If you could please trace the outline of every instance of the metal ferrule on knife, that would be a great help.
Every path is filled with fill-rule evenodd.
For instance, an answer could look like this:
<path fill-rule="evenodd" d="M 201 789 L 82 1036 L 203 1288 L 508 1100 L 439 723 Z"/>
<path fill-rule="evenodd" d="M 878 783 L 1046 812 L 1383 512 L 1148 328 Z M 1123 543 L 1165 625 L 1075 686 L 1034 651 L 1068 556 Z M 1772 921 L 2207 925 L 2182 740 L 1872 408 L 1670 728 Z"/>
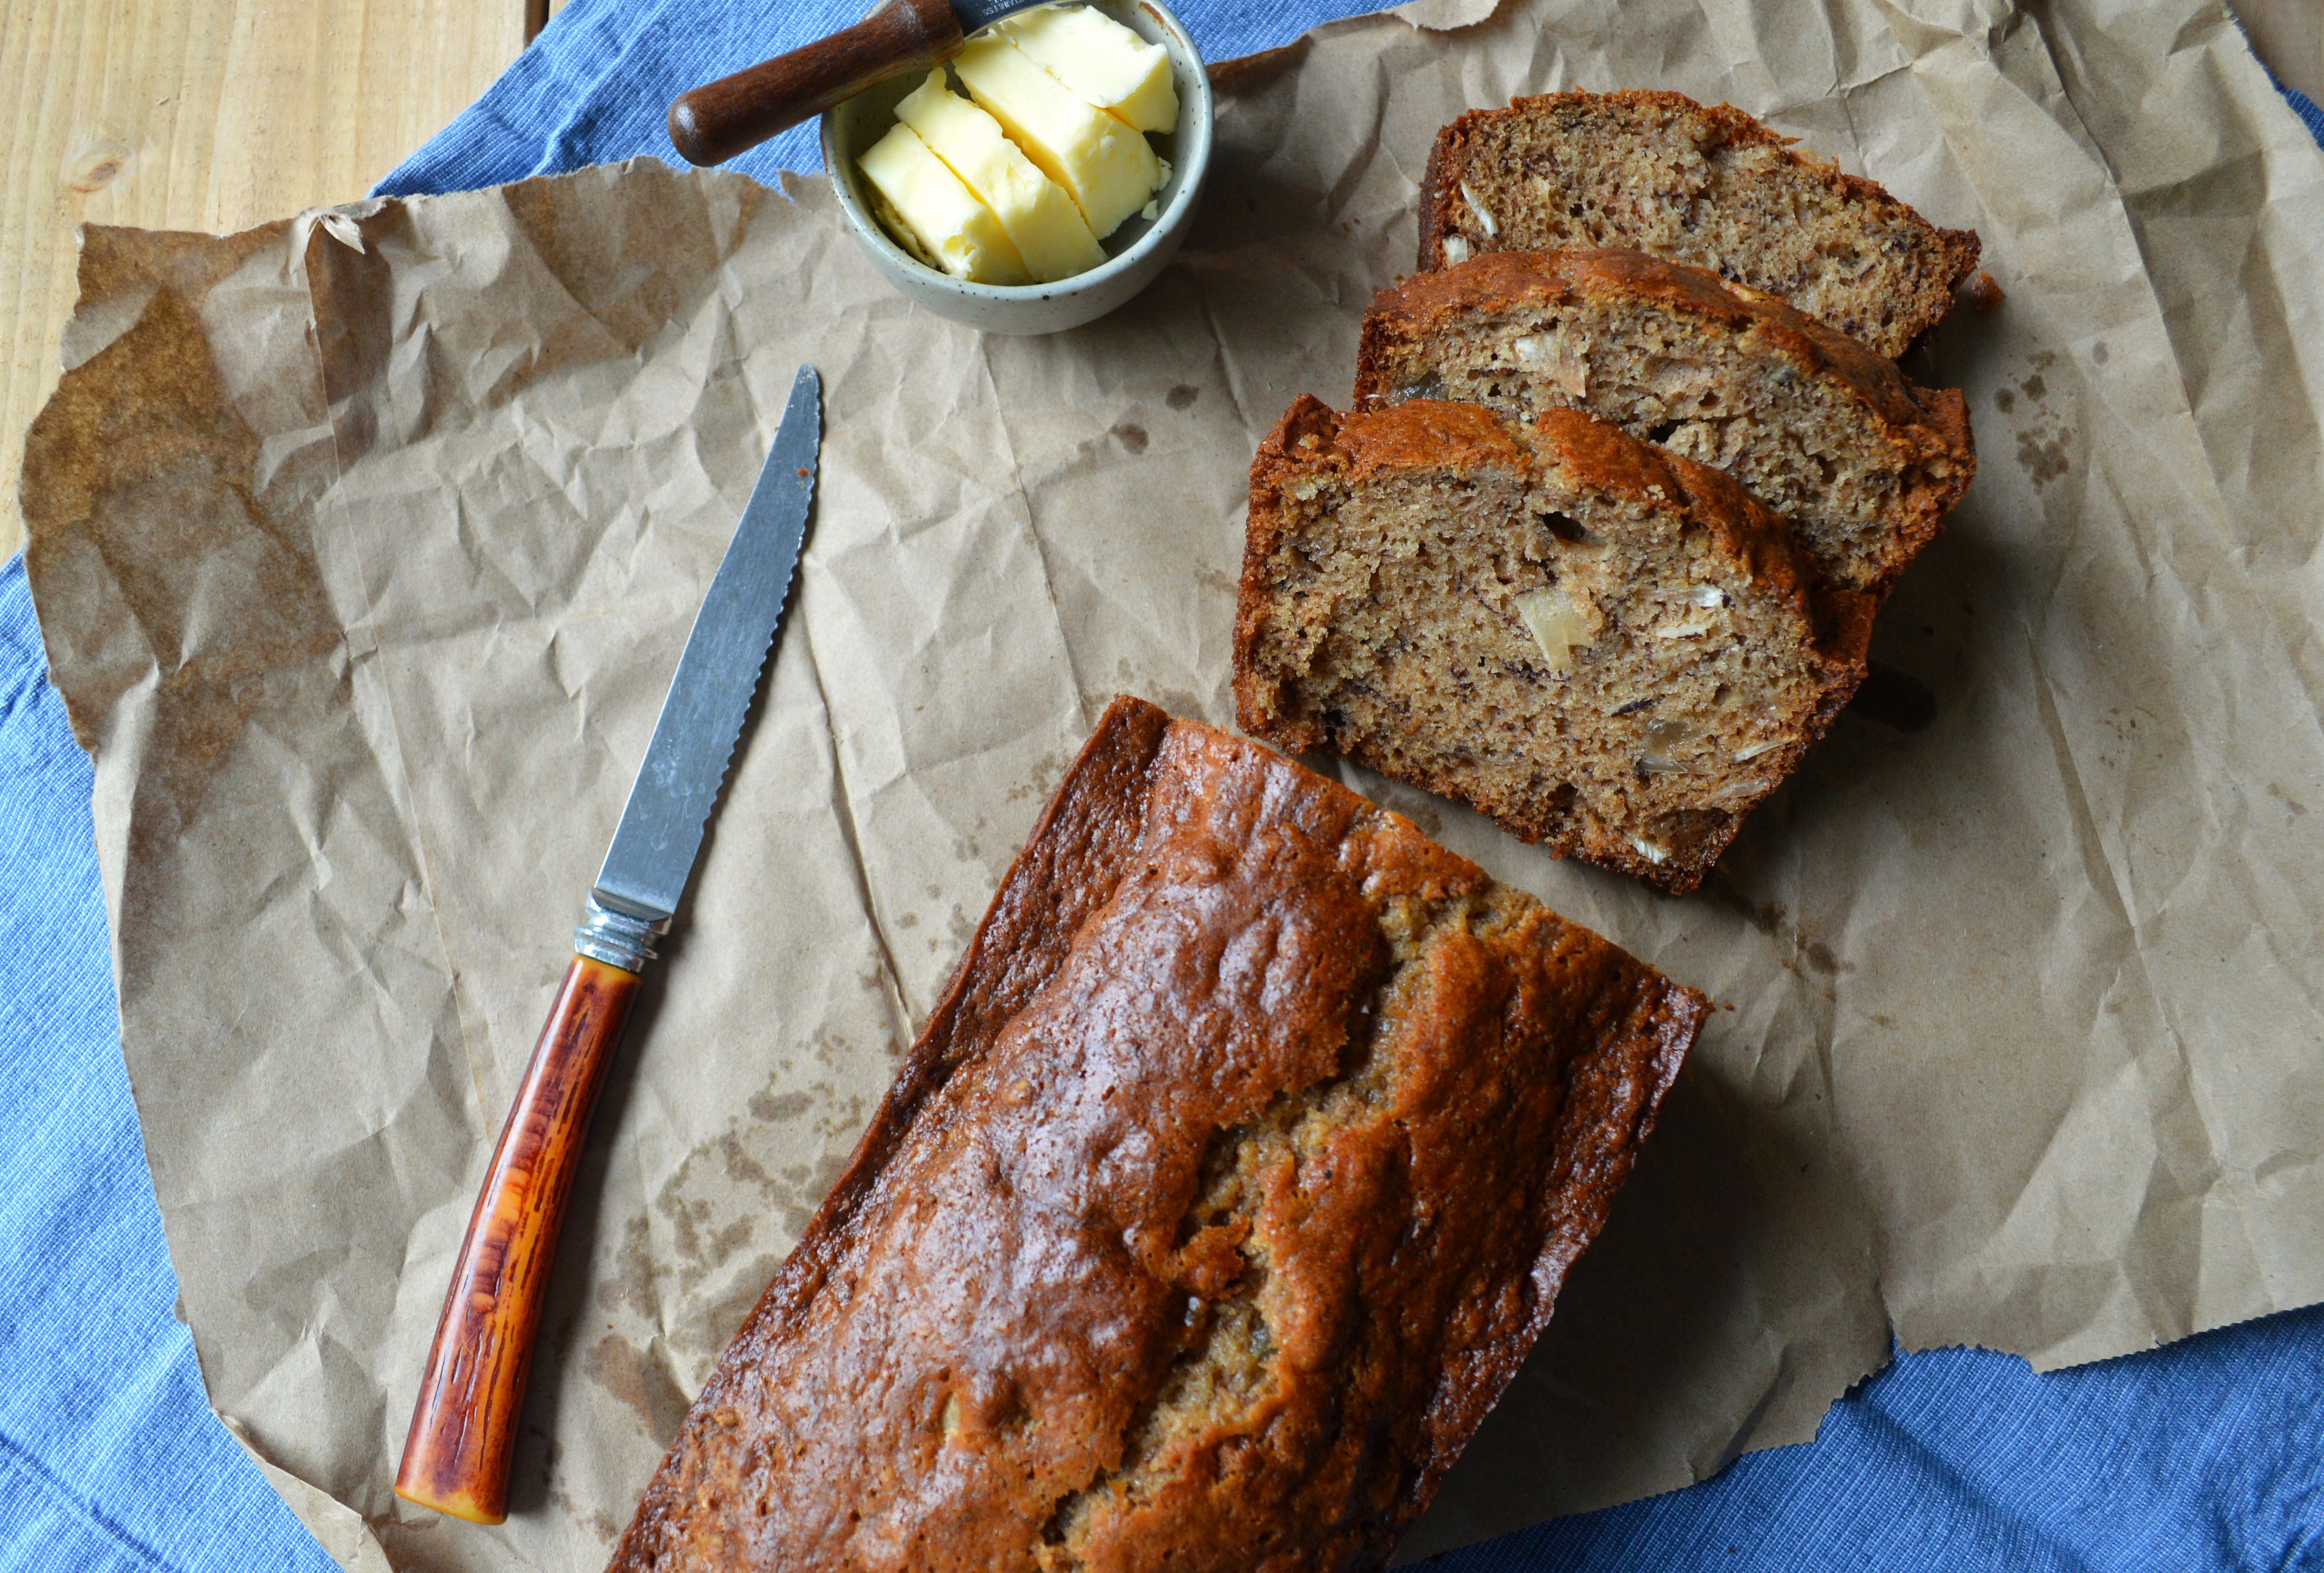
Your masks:
<path fill-rule="evenodd" d="M 585 905 L 585 921 L 575 930 L 574 948 L 576 954 L 592 958 L 631 973 L 641 973 L 646 963 L 655 958 L 652 942 L 667 932 L 671 919 L 646 920 L 606 905 L 598 893 L 593 892 Z"/>

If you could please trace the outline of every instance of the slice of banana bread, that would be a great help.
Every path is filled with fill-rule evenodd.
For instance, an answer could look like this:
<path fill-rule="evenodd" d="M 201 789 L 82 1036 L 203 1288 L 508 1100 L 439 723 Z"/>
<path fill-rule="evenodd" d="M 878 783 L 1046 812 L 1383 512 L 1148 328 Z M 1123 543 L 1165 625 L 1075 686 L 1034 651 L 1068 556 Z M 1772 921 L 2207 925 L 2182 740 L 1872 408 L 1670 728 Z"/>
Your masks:
<path fill-rule="evenodd" d="M 1643 443 L 1590 414 L 1556 407 L 1523 427 L 1479 404 L 1422 400 L 1343 416 L 1305 396 L 1287 412 L 1255 459 L 1236 636 L 1238 714 L 1244 729 L 1295 750 L 1328 749 L 1419 787 L 1470 801 L 1518 836 L 1684 893 L 1700 884 L 1748 812 L 1786 775 L 1861 681 L 1874 602 L 1849 590 L 1819 588 L 1784 523 L 1721 473 Z"/>
<path fill-rule="evenodd" d="M 1709 1009 L 1706 1000 L 1427 840 L 1411 824 L 1262 746 L 1117 699 L 1015 862 L 861 1146 L 696 1402 L 613 1557 L 613 1573 L 831 1569 L 1354 1573 L 1382 1567 L 1547 1322 L 1569 1265 L 1594 1236 Z"/>
<path fill-rule="evenodd" d="M 1419 267 L 1432 270 L 1486 251 L 1623 245 L 1702 267 L 1777 296 L 1893 359 L 1946 316 L 1956 287 L 1974 271 L 1981 246 L 1974 231 L 1937 229 L 1873 181 L 1842 173 L 1835 162 L 1794 150 L 1786 139 L 1730 106 L 1706 107 L 1675 92 L 1629 91 L 1603 94 L 1571 92 L 1514 99 L 1508 109 L 1468 112 L 1440 131 L 1428 162 L 1421 196 Z"/>
<path fill-rule="evenodd" d="M 1769 295 L 1630 249 L 1490 253 L 1381 291 L 1364 323 L 1356 384 L 1359 407 L 1378 407 L 1416 396 L 1481 403 L 1525 421 L 1554 406 L 1579 408 L 1729 475 L 1785 517 L 1826 580 L 1855 590 L 1882 591 L 1932 538 L 1974 475 L 1975 457 L 1962 394 L 1915 387 L 1890 361 Z"/>

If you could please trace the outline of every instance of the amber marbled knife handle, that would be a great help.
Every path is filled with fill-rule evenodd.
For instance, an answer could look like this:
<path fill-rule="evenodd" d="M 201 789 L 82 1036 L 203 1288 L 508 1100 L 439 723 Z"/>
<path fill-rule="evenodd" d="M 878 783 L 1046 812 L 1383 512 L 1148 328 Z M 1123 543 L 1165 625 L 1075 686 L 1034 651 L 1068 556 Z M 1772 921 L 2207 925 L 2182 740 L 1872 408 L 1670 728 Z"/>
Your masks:
<path fill-rule="evenodd" d="M 509 1471 L 538 1324 L 562 1217 L 597 1091 L 641 981 L 638 973 L 576 954 L 555 1000 L 507 1120 L 470 1221 L 422 1380 L 396 1485 L 399 1496 L 474 1522 L 496 1523 L 505 1520 Z"/>

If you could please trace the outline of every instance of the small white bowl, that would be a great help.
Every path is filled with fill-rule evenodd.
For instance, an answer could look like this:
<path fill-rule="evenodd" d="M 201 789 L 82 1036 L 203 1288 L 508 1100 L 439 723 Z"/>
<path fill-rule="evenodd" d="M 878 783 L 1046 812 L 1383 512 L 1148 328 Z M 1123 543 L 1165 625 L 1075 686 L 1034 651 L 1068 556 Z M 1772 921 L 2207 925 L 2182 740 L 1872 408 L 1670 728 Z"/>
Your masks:
<path fill-rule="evenodd" d="M 983 331 L 1020 335 L 1044 334 L 1079 326 L 1117 309 L 1149 283 L 1176 253 L 1194 217 L 1212 151 L 1213 103 L 1207 70 L 1191 38 L 1175 14 L 1156 0 L 1088 0 L 1095 8 L 1168 51 L 1179 101 L 1179 120 L 1173 133 L 1149 138 L 1160 156 L 1171 165 L 1171 177 L 1157 194 L 1158 216 L 1151 221 L 1134 216 L 1102 243 L 1109 260 L 1096 268 L 1053 283 L 1008 287 L 964 282 L 920 263 L 899 246 L 872 215 L 857 157 L 895 125 L 895 105 L 925 79 L 925 73 L 908 73 L 847 100 L 822 116 L 823 156 L 846 220 L 872 261 L 900 291 L 932 312 Z"/>

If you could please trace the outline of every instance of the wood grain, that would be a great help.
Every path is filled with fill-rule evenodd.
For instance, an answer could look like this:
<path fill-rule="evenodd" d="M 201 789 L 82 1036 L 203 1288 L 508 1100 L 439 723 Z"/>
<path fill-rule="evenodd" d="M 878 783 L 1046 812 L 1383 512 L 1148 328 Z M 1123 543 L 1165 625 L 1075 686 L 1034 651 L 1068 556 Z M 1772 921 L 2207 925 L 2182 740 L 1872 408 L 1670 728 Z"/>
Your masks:
<path fill-rule="evenodd" d="M 414 1503 L 475 1522 L 496 1523 L 505 1519 L 508 1477 L 535 1338 L 565 1207 L 582 1153 L 590 1112 L 641 981 L 637 975 L 576 955 L 552 1004 L 479 1192 L 422 1377 L 397 1481 L 397 1494 Z"/>
<path fill-rule="evenodd" d="M 228 233 L 318 204 L 355 199 L 483 91 L 517 55 L 526 40 L 527 0 L 0 0 L 0 122 L 8 152 L 0 177 L 0 560 L 23 542 L 16 491 L 25 428 L 56 384 L 58 337 L 72 306 L 78 222 Z"/>

